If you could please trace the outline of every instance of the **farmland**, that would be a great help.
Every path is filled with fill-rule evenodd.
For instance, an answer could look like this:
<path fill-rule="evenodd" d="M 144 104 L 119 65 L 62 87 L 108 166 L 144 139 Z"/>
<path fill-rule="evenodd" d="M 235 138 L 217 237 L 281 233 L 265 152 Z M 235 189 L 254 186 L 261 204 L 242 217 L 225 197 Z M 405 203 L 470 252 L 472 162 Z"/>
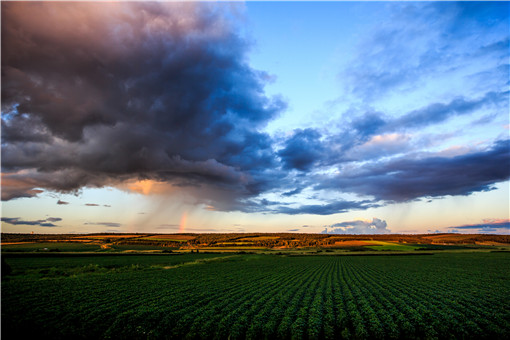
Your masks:
<path fill-rule="evenodd" d="M 340 235 L 285 233 L 191 234 L 93 234 L 75 235 L 71 234 L 55 235 L 11 234 L 2 233 L 2 252 L 44 251 L 65 252 L 84 251 L 103 252 L 146 251 L 169 251 L 186 252 L 202 250 L 208 252 L 237 251 L 262 252 L 282 252 L 302 253 L 320 251 L 324 251 L 336 253 L 355 252 L 401 252 L 453 250 L 510 250 L 510 236 L 506 235 L 453 234 L 397 235 Z"/>
<path fill-rule="evenodd" d="M 391 256 L 382 251 L 376 256 L 355 256 L 354 253 L 298 256 L 287 255 L 198 253 L 176 254 L 77 253 L 73 254 L 45 253 L 4 253 L 2 259 L 11 269 L 10 275 L 2 275 L 2 338 L 74 338 L 97 339 L 105 338 L 236 339 L 328 339 L 471 338 L 504 339 L 510 337 L 510 253 L 503 251 L 464 251 L 454 252 L 405 252 Z"/>
<path fill-rule="evenodd" d="M 100 246 L 97 244 L 81 243 L 59 242 L 26 242 L 28 243 L 12 244 L 2 245 L 2 251 L 9 252 L 29 252 L 46 251 L 50 252 L 63 251 L 73 252 L 92 251 L 100 250 Z"/>

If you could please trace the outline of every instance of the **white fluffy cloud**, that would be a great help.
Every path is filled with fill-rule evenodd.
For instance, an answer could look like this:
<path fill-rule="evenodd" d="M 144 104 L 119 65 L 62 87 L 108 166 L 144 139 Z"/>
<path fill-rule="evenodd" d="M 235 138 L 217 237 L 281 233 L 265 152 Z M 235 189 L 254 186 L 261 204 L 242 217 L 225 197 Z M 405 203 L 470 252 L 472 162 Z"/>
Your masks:
<path fill-rule="evenodd" d="M 382 234 L 391 232 L 387 227 L 387 221 L 375 218 L 371 221 L 366 221 L 360 220 L 344 222 L 334 224 L 330 226 L 326 227 L 322 233 L 327 234 Z"/>

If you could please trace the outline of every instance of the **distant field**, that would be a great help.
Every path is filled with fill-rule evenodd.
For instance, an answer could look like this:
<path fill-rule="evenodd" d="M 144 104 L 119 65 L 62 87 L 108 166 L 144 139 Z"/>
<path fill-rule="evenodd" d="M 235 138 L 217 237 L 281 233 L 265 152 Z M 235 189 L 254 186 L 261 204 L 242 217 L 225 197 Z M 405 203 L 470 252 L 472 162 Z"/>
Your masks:
<path fill-rule="evenodd" d="M 120 251 L 127 251 L 131 250 L 135 251 L 139 251 L 156 250 L 160 251 L 167 250 L 174 250 L 179 248 L 173 247 L 153 246 L 154 245 L 133 244 L 126 245 L 124 244 L 114 244 L 109 247 L 113 250 Z"/>
<path fill-rule="evenodd" d="M 441 234 L 437 235 L 430 235 L 424 236 L 424 238 L 432 240 L 436 242 L 445 242 L 460 241 L 469 239 L 473 236 L 472 235 L 466 234 Z"/>
<path fill-rule="evenodd" d="M 158 241 L 167 242 L 182 242 L 184 243 L 188 241 L 184 239 L 169 238 L 155 237 L 142 237 L 144 238 L 140 238 L 140 240 Z"/>
<path fill-rule="evenodd" d="M 206 247 L 202 247 L 195 249 L 201 252 L 212 252 L 217 253 L 226 252 L 230 253 L 245 252 L 249 251 L 250 252 L 259 252 L 268 250 L 268 249 L 264 247 L 250 246 L 238 246 L 233 245 L 229 246 L 222 246 Z M 183 249 L 182 251 L 188 252 L 191 250 L 189 249 Z"/>
<path fill-rule="evenodd" d="M 78 254 L 74 255 L 40 253 L 26 254 L 4 254 L 1 259 L 13 269 L 11 275 L 2 277 L 2 338 L 30 338 L 70 339 L 79 334 L 82 339 L 122 338 L 181 339 L 406 339 L 510 339 L 510 253 L 480 253 L 440 253 L 430 256 L 312 256 L 244 255 L 215 254 L 157 255 Z"/>
<path fill-rule="evenodd" d="M 364 250 L 367 251 L 373 250 L 376 251 L 413 251 L 417 250 L 426 249 L 437 250 L 448 249 L 447 247 L 443 246 L 426 245 L 401 243 L 380 241 L 361 241 L 355 240 L 353 241 L 338 241 L 334 243 L 333 247 L 344 248 L 348 249 L 353 248 L 358 251 Z M 466 247 L 459 247 L 449 246 L 451 250 L 456 249 L 463 249 Z"/>
<path fill-rule="evenodd" d="M 475 249 L 485 250 L 496 249 L 505 249 L 510 250 L 510 235 L 466 234 L 433 234 L 411 235 L 388 234 L 372 235 L 340 235 L 318 234 L 284 233 L 257 233 L 247 234 L 243 233 L 209 234 L 114 234 L 92 234 L 88 235 L 58 234 L 24 234 L 2 233 L 1 238 L 4 245 L 31 242 L 60 242 L 79 241 L 85 243 L 100 243 L 104 250 L 112 249 L 113 245 L 123 244 L 127 243 L 141 247 L 147 245 L 164 246 L 168 244 L 177 247 L 197 249 L 221 246 L 228 247 L 262 247 L 262 249 L 285 250 L 295 250 L 311 248 L 357 252 L 362 251 L 400 251 L 444 250 Z"/>
<path fill-rule="evenodd" d="M 416 250 L 420 248 L 420 246 L 416 246 L 405 244 L 396 243 L 390 242 L 376 241 L 372 241 L 370 242 L 375 245 L 371 245 L 366 247 L 373 250 L 380 250 L 384 251 L 388 250 L 401 251 L 412 251 Z"/>
<path fill-rule="evenodd" d="M 195 239 L 195 237 L 194 236 L 186 235 L 179 235 L 171 234 L 169 235 L 156 235 L 139 238 L 141 239 L 139 240 L 159 241 L 164 242 L 177 242 L 186 243 L 187 241 Z"/>
<path fill-rule="evenodd" d="M 111 254 L 92 254 L 77 256 L 54 254 L 47 254 L 43 253 L 37 254 L 30 254 L 32 255 L 10 254 L 3 255 L 5 260 L 11 266 L 15 278 L 21 278 L 28 274 L 32 274 L 43 277 L 45 273 L 40 273 L 50 268 L 59 268 L 64 274 L 67 270 L 78 271 L 77 269 L 89 266 L 96 266 L 111 269 L 134 266 L 145 268 L 149 268 L 152 266 L 170 266 L 194 261 L 202 259 L 216 258 L 226 256 L 222 254 L 176 254 L 156 254 L 132 255 L 109 253 Z"/>
<path fill-rule="evenodd" d="M 252 237 L 247 237 L 239 239 L 239 241 L 258 241 L 271 240 L 275 240 L 281 238 L 278 236 L 250 236 Z"/>
<path fill-rule="evenodd" d="M 53 251 L 76 252 L 91 251 L 95 251 L 100 249 L 100 245 L 96 244 L 81 243 L 61 242 L 50 242 L 46 243 L 34 243 L 12 244 L 2 245 L 1 248 L 2 252 L 30 252 L 39 251 L 44 252 Z"/>
<path fill-rule="evenodd" d="M 136 238 L 145 236 L 146 235 L 134 234 L 108 234 L 104 235 L 96 235 L 82 236 L 78 236 L 74 238 L 81 239 L 79 238 L 92 239 L 112 239 L 131 238 Z"/>
<path fill-rule="evenodd" d="M 364 241 L 352 240 L 348 240 L 346 241 L 337 241 L 333 244 L 336 246 L 343 247 L 365 246 L 377 245 L 378 244 L 372 241 Z"/>
<path fill-rule="evenodd" d="M 485 245 L 498 246 L 510 246 L 510 241 L 508 236 L 500 235 L 501 239 L 491 240 L 477 240 L 473 241 L 473 238 L 477 235 L 463 234 L 440 234 L 438 235 L 424 235 L 423 239 L 429 240 L 436 244 L 456 244 L 460 243 L 471 244 Z"/>

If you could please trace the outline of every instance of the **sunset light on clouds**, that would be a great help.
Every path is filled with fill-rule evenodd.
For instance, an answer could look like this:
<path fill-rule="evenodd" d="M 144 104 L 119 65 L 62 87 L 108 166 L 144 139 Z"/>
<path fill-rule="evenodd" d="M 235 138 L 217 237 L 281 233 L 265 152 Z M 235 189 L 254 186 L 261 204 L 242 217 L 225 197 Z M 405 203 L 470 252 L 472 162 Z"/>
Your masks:
<path fill-rule="evenodd" d="M 2 2 L 2 232 L 23 233 L 154 232 L 160 233 L 201 232 L 414 233 L 443 232 L 510 234 L 509 25 L 509 2 L 199 2 Z"/>

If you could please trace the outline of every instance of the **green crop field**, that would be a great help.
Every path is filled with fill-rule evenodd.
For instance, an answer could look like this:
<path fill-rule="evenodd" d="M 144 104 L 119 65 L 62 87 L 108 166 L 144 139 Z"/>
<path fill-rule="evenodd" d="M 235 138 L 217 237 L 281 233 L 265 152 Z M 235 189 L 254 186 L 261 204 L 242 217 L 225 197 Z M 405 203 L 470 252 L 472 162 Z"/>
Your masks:
<path fill-rule="evenodd" d="M 109 246 L 109 248 L 115 251 L 138 251 L 159 250 L 174 250 L 179 248 L 177 247 L 167 247 L 151 245 L 135 244 L 113 244 Z"/>
<path fill-rule="evenodd" d="M 398 251 L 413 251 L 418 249 L 421 247 L 411 245 L 388 242 L 376 241 L 371 241 L 371 243 L 374 243 L 379 245 L 367 246 L 366 247 L 366 248 L 374 250 L 393 251 L 391 250 Z"/>
<path fill-rule="evenodd" d="M 96 244 L 81 243 L 59 242 L 47 242 L 45 243 L 32 243 L 12 244 L 2 245 L 1 248 L 2 252 L 33 252 L 37 251 L 42 252 L 56 252 L 60 251 L 65 252 L 80 252 L 95 251 L 100 249 L 100 245 Z"/>
<path fill-rule="evenodd" d="M 175 242 L 184 243 L 188 241 L 189 240 L 184 239 L 180 239 L 164 238 L 153 237 L 151 236 L 152 237 L 147 237 L 139 238 L 139 240 L 155 241 L 166 242 Z"/>
<path fill-rule="evenodd" d="M 63 339 L 120 339 L 124 338 L 177 339 L 403 339 L 510 339 L 510 254 L 503 252 L 441 253 L 424 256 L 305 256 L 194 254 L 126 255 L 115 254 L 71 256 L 60 254 L 31 255 L 4 254 L 3 259 L 12 269 L 11 274 L 2 277 L 2 339 L 40 338 Z"/>
<path fill-rule="evenodd" d="M 196 254 L 153 254 L 147 255 L 131 254 L 103 254 L 99 253 L 97 254 L 83 254 L 63 255 L 55 254 L 51 256 L 48 254 L 4 254 L 2 255 L 7 264 L 11 267 L 13 276 L 8 277 L 13 279 L 26 278 L 30 275 L 43 276 L 48 269 L 58 269 L 64 273 L 69 272 L 76 272 L 83 268 L 91 266 L 112 270 L 134 266 L 145 269 L 152 267 L 177 265 L 211 258 L 218 259 L 229 254 L 206 254 L 202 253 Z"/>

